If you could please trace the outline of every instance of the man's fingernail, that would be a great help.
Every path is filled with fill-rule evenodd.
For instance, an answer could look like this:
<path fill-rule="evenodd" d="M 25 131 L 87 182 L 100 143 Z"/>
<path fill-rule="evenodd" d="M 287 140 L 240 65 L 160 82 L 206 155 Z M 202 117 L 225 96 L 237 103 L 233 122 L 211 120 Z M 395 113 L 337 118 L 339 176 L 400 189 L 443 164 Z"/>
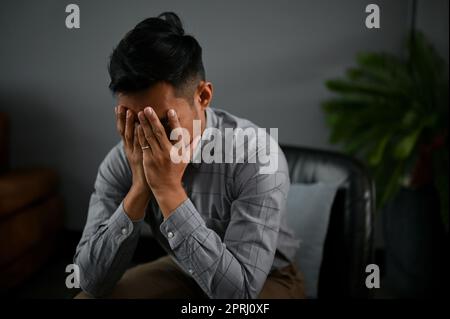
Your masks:
<path fill-rule="evenodd" d="M 128 118 L 132 115 L 131 114 L 130 110 L 128 110 L 126 111 L 126 115 Z"/>
<path fill-rule="evenodd" d="M 175 117 L 176 114 L 174 110 L 172 109 L 170 109 L 168 113 L 170 115 L 168 116 Z"/>
<path fill-rule="evenodd" d="M 146 111 L 148 115 L 152 115 L 153 111 L 154 110 L 150 107 L 146 107 L 145 110 Z"/>

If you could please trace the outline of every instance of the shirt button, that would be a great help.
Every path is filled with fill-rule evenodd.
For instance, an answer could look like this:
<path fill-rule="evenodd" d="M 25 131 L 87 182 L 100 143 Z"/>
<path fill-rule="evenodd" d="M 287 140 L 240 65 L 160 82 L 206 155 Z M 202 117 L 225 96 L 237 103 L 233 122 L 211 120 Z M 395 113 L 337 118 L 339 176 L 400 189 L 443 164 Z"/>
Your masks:
<path fill-rule="evenodd" d="M 168 234 L 167 234 L 169 238 L 173 238 L 174 235 L 173 232 L 168 232 Z"/>
<path fill-rule="evenodd" d="M 125 235 L 127 234 L 127 229 L 126 228 L 122 228 L 121 231 L 122 234 Z"/>

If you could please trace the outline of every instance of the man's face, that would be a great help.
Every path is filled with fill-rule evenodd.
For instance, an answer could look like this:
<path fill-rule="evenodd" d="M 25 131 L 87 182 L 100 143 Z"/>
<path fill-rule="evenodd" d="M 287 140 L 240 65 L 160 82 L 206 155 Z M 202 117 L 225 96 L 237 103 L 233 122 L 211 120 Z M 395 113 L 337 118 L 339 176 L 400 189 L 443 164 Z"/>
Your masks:
<path fill-rule="evenodd" d="M 175 89 L 169 84 L 161 82 L 155 85 L 150 89 L 138 93 L 126 94 L 118 94 L 118 105 L 121 105 L 130 110 L 136 115 L 135 120 L 138 123 L 137 114 L 149 106 L 155 111 L 162 124 L 166 129 L 167 136 L 170 140 L 170 127 L 168 124 L 167 113 L 170 109 L 174 109 L 176 111 L 181 126 L 189 131 L 192 142 L 193 136 L 193 120 L 202 120 L 204 117 L 202 107 L 195 102 L 192 107 L 185 98 L 175 96 Z M 170 142 L 175 143 L 175 141 Z"/>

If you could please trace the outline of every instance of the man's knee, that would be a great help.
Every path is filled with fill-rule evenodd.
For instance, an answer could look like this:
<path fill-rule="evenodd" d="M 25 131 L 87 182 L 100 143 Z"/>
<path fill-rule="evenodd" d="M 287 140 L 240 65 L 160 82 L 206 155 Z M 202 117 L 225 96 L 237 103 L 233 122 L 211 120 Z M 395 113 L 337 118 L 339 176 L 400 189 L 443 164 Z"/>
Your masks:
<path fill-rule="evenodd" d="M 81 291 L 81 292 L 77 294 L 74 298 L 75 299 L 96 299 L 83 291 Z"/>
<path fill-rule="evenodd" d="M 269 275 L 258 297 L 260 299 L 304 299 L 305 297 L 304 285 L 303 276 L 301 272 L 294 265 L 290 265 L 284 268 L 276 270 Z"/>
<path fill-rule="evenodd" d="M 128 299 L 138 299 L 142 298 L 149 299 L 186 298 L 205 298 L 206 296 L 193 278 L 183 272 L 168 255 L 150 263 L 142 264 L 127 270 L 108 295 L 102 298 L 111 299 L 121 298 Z M 95 298 L 84 292 L 80 292 L 74 299 L 93 299 Z"/>

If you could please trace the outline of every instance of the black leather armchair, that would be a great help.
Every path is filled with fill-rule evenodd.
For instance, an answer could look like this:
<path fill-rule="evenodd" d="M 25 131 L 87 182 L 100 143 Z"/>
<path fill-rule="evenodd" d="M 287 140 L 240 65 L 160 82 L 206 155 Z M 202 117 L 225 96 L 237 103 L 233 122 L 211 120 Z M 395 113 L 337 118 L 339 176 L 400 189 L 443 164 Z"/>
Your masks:
<path fill-rule="evenodd" d="M 329 225 L 324 248 L 322 264 L 320 271 L 318 293 L 318 298 L 371 298 L 371 290 L 365 287 L 366 274 L 365 269 L 367 265 L 373 263 L 373 238 L 375 191 L 374 185 L 363 165 L 352 158 L 339 153 L 302 147 L 281 146 L 288 162 L 291 183 L 339 182 L 339 187 L 332 208 Z"/>

